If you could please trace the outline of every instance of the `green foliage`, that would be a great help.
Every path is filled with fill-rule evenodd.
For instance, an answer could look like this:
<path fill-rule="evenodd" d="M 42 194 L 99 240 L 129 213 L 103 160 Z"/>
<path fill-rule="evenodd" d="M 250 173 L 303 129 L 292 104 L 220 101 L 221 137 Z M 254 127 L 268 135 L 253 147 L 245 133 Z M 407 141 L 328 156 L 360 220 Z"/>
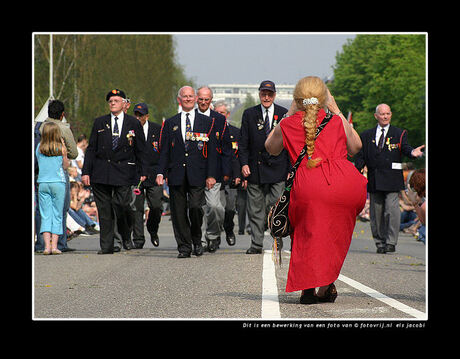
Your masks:
<path fill-rule="evenodd" d="M 252 94 L 247 93 L 244 103 L 230 114 L 230 123 L 235 126 L 237 127 L 241 127 L 241 122 L 243 113 L 247 108 L 255 106 L 258 102 L 250 95 Z"/>
<path fill-rule="evenodd" d="M 337 54 L 334 70 L 334 80 L 331 86 L 331 91 L 340 107 L 345 115 L 350 110 L 353 114 L 353 123 L 358 133 L 375 126 L 376 121 L 373 115 L 378 104 L 385 103 L 391 107 L 393 115 L 392 124 L 398 127 L 407 129 L 410 143 L 415 147 L 425 143 L 426 95 L 426 35 L 358 35 L 343 46 L 343 52 Z"/>
<path fill-rule="evenodd" d="M 185 84 L 192 84 L 185 77 L 182 69 L 175 61 L 175 46 L 172 35 L 53 35 L 53 51 L 54 97 L 64 102 L 66 110 L 66 117 L 71 124 L 75 137 L 82 133 L 89 135 L 94 118 L 109 112 L 105 97 L 112 88 L 122 89 L 132 101 L 128 114 L 133 114 L 133 108 L 136 103 L 145 102 L 149 107 L 150 120 L 161 124 L 163 118 L 169 117 L 177 111 L 176 95 L 179 88 Z M 35 76 L 34 93 L 36 115 L 49 95 L 49 35 L 35 35 L 35 48 L 34 71 Z"/>

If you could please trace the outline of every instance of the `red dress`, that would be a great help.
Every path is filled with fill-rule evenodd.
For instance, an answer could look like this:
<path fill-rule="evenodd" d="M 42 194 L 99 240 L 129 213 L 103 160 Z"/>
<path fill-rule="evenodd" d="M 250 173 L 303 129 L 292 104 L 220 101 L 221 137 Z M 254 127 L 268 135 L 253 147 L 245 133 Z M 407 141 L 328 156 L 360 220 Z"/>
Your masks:
<path fill-rule="evenodd" d="M 347 158 L 346 137 L 341 118 L 334 115 L 315 141 L 315 148 L 312 158 L 322 157 L 322 161 L 313 169 L 306 168 L 307 156 L 303 159 L 296 173 L 290 197 L 289 220 L 294 230 L 291 236 L 291 255 L 286 288 L 286 292 L 290 292 L 328 285 L 337 279 L 349 248 L 357 216 L 364 207 L 367 191 L 367 180 Z M 302 124 L 303 111 L 283 119 L 280 123 L 283 136 L 283 145 L 288 152 L 292 165 L 296 160 L 305 143 L 305 134 Z M 325 116 L 324 109 L 318 112 L 317 124 L 321 122 Z"/>

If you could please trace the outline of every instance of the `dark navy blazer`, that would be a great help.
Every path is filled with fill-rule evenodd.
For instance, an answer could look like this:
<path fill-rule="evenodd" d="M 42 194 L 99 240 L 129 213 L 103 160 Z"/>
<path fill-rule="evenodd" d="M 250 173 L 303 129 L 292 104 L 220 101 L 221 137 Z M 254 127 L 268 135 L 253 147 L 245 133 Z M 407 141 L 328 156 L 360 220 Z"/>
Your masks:
<path fill-rule="evenodd" d="M 231 163 L 231 144 L 229 131 L 227 122 L 225 116 L 215 111 L 211 110 L 210 112 L 210 116 L 214 121 L 213 133 L 216 137 L 216 142 L 218 154 L 217 158 L 216 179 L 217 182 L 222 182 L 224 175 L 231 176 L 232 172 Z"/>
<path fill-rule="evenodd" d="M 368 192 L 384 191 L 395 192 L 405 189 L 402 169 L 400 168 L 402 161 L 402 154 L 411 159 L 415 158 L 410 154 L 413 149 L 408 143 L 407 136 L 407 130 L 403 135 L 403 130 L 391 125 L 390 126 L 386 135 L 382 152 L 379 153 L 375 139 L 378 126 L 365 131 L 361 134 L 362 148 L 358 154 L 356 154 L 354 162 L 356 167 L 361 171 L 366 165 L 368 169 Z"/>
<path fill-rule="evenodd" d="M 206 134 L 209 140 L 205 141 L 196 139 L 190 142 L 188 150 L 186 153 L 181 128 L 181 112 L 165 120 L 162 133 L 160 152 L 160 160 L 158 170 L 158 174 L 163 174 L 164 177 L 168 179 L 168 185 L 182 185 L 186 174 L 189 186 L 195 186 L 204 187 L 206 182 L 206 178 L 211 177 L 216 178 L 217 158 L 218 153 L 216 149 L 216 136 L 212 135 L 213 127 L 213 122 L 210 117 L 200 114 L 195 109 L 195 118 L 192 132 L 197 133 Z"/>
<path fill-rule="evenodd" d="M 277 156 L 273 156 L 268 153 L 265 148 L 265 141 L 267 137 L 263 125 L 264 121 L 261 106 L 260 104 L 249 108 L 243 112 L 241 126 L 241 139 L 239 145 L 239 156 L 241 166 L 248 165 L 252 174 L 247 178 L 249 183 L 257 184 L 274 183 L 285 181 L 286 179 L 290 164 L 287 151 L 283 149 L 281 153 Z M 281 106 L 274 104 L 274 115 L 273 122 L 280 121 L 288 110 Z"/>
<path fill-rule="evenodd" d="M 117 148 L 112 150 L 111 114 L 95 118 L 87 149 L 85 155 L 82 171 L 82 175 L 89 175 L 91 183 L 107 184 L 117 186 L 137 184 L 139 180 L 138 172 L 145 175 L 144 161 L 144 152 L 145 144 L 143 131 L 139 122 L 135 117 L 125 114 Z M 131 144 L 128 138 L 129 130 L 135 134 L 131 138 Z"/>
<path fill-rule="evenodd" d="M 143 183 L 144 186 L 156 186 L 156 182 L 155 182 L 158 171 L 159 162 L 160 158 L 160 134 L 162 126 L 154 122 L 148 121 L 148 129 L 147 136 L 145 144 L 145 167 L 144 172 L 147 173 L 147 179 Z"/>

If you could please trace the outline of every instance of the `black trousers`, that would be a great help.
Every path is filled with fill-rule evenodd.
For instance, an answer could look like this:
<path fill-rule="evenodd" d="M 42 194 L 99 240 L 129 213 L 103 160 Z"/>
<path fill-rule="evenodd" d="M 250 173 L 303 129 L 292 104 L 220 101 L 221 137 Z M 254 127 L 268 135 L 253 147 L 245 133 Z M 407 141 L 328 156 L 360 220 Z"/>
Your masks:
<path fill-rule="evenodd" d="M 131 188 L 129 185 L 123 186 L 115 186 L 103 184 L 93 183 L 91 184 L 98 212 L 100 229 L 100 246 L 102 251 L 112 252 L 114 247 L 114 226 L 115 222 L 114 217 L 114 212 L 116 218 L 118 231 L 122 238 L 122 242 L 129 242 L 131 238 L 130 230 L 128 222 L 128 218 L 130 209 L 129 205 L 131 197 Z"/>
<path fill-rule="evenodd" d="M 179 252 L 187 255 L 192 253 L 192 246 L 200 246 L 202 233 L 201 228 L 203 220 L 203 216 L 204 212 L 202 207 L 205 205 L 204 187 L 189 186 L 187 176 L 185 176 L 182 185 L 176 186 L 169 186 L 171 216 L 175 238 L 177 243 L 177 248 Z"/>
<path fill-rule="evenodd" d="M 162 204 L 163 186 L 151 186 L 145 187 L 142 184 L 140 188 L 141 194 L 137 195 L 134 204 L 135 209 L 132 214 L 133 218 L 132 228 L 133 230 L 133 241 L 137 248 L 142 248 L 145 243 L 144 228 L 144 222 L 143 218 L 144 212 L 144 202 L 146 198 L 150 210 L 149 213 L 146 225 L 148 231 L 151 237 L 158 234 L 159 224 L 161 220 L 162 210 Z"/>

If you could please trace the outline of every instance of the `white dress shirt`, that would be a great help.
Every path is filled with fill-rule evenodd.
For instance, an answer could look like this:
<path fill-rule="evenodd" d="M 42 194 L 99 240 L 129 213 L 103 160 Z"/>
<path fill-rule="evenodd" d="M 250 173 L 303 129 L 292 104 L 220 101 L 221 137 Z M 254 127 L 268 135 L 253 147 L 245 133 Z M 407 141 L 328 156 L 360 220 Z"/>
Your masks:
<path fill-rule="evenodd" d="M 120 137 L 122 131 L 122 127 L 124 118 L 124 113 L 122 110 L 121 113 L 116 116 L 118 118 L 117 121 L 119 132 L 117 135 Z M 112 135 L 115 135 L 114 130 L 115 120 L 115 116 L 112 112 L 111 114 L 111 125 Z"/>
<path fill-rule="evenodd" d="M 382 133 L 382 127 L 379 125 L 377 125 L 377 129 L 375 137 L 375 145 L 378 146 L 378 144 L 380 137 Z M 390 125 L 390 124 L 387 125 L 383 127 L 384 131 L 384 140 L 386 136 L 387 136 Z"/>
<path fill-rule="evenodd" d="M 273 118 L 274 114 L 274 106 L 273 102 L 269 108 L 268 109 L 269 121 L 270 127 L 268 128 L 272 129 Z M 260 105 L 262 110 L 263 119 L 265 122 L 266 110 L 267 110 L 262 104 Z"/>
<path fill-rule="evenodd" d="M 143 128 L 144 136 L 145 136 L 144 140 L 147 140 L 148 132 L 149 125 L 149 121 L 146 121 L 144 125 L 142 126 Z"/>
<path fill-rule="evenodd" d="M 210 111 L 211 111 L 209 107 L 205 112 L 201 112 L 199 108 L 197 108 L 197 109 L 199 113 L 207 116 L 210 117 Z"/>

